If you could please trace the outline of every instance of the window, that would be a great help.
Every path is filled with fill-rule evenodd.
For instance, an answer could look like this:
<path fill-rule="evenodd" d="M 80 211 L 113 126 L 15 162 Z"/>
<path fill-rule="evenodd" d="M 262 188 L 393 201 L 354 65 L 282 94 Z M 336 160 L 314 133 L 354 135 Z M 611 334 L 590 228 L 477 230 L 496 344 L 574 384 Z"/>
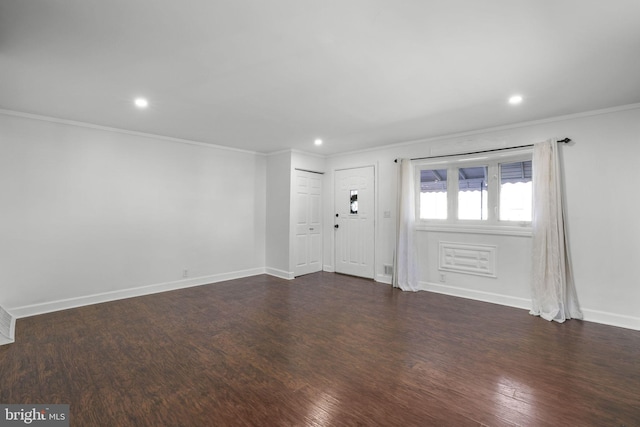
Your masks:
<path fill-rule="evenodd" d="M 466 226 L 529 226 L 532 218 L 532 173 L 531 150 L 494 152 L 487 155 L 477 156 L 453 157 L 442 159 L 426 160 L 416 164 L 416 170 L 419 182 L 419 190 L 417 208 L 417 216 L 422 223 L 427 225 Z"/>
<path fill-rule="evenodd" d="M 426 169 L 420 171 L 420 199 L 419 203 L 420 207 L 420 219 L 447 219 L 447 169 Z"/>
<path fill-rule="evenodd" d="M 457 169 L 458 175 L 458 219 L 463 220 L 486 220 L 488 215 L 487 210 L 487 203 L 488 191 L 487 187 L 488 167 L 486 166 L 477 167 L 461 168 Z"/>
<path fill-rule="evenodd" d="M 505 221 L 526 221 L 530 222 L 532 218 L 532 160 L 526 161 L 500 164 L 500 205 L 499 219 Z"/>
<path fill-rule="evenodd" d="M 351 190 L 350 193 L 350 214 L 358 214 L 358 190 Z"/>

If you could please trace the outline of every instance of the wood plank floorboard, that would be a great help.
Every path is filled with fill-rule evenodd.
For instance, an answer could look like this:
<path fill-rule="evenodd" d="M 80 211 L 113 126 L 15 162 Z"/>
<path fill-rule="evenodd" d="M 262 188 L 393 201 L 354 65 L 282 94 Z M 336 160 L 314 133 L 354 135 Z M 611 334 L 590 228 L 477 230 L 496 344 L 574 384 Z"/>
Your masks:
<path fill-rule="evenodd" d="M 71 426 L 640 426 L 640 332 L 574 320 L 561 325 L 528 315 L 524 310 L 426 292 L 408 293 L 368 280 L 329 273 L 316 273 L 288 281 L 265 275 L 83 307 L 17 320 L 15 344 L 0 347 L 0 403 L 70 403 Z"/>

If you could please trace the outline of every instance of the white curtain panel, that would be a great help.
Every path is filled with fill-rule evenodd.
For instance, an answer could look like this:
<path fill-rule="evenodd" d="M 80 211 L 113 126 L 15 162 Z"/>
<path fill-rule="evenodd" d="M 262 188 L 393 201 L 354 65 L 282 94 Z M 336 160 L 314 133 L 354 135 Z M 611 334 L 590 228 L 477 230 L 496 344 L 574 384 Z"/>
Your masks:
<path fill-rule="evenodd" d="M 533 190 L 534 206 L 533 210 L 532 307 L 530 314 L 539 316 L 549 321 L 563 322 L 570 318 L 582 319 L 583 316 L 579 308 L 576 290 L 571 269 L 568 244 L 564 222 L 565 216 L 563 202 L 560 168 L 557 143 L 554 139 L 534 144 L 533 159 Z"/>
<path fill-rule="evenodd" d="M 406 291 L 418 291 L 418 275 L 417 254 L 415 243 L 415 205 L 414 176 L 413 167 L 410 159 L 402 159 L 400 162 L 400 172 L 398 194 L 398 211 L 397 230 L 396 255 L 393 282 L 393 286 Z"/>

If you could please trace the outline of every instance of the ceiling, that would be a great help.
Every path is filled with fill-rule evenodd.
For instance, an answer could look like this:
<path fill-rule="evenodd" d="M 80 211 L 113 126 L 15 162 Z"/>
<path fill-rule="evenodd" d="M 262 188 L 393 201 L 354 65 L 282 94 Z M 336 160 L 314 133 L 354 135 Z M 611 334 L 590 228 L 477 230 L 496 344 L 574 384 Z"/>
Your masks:
<path fill-rule="evenodd" d="M 324 155 L 640 102 L 640 0 L 397 0 L 180 0 L 0 0 L 0 108 L 267 153 L 291 148 Z M 132 104 L 135 96 L 147 96 L 150 107 L 141 111 Z M 506 99 L 517 92 L 525 98 L 519 106 L 509 106 Z M 317 148 L 312 141 L 321 137 L 325 143 Z"/>

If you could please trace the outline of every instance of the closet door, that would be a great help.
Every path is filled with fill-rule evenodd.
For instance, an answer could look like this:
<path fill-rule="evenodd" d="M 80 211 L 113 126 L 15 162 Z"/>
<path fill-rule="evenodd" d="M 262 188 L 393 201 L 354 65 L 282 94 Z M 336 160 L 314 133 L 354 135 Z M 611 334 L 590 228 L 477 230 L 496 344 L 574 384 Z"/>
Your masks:
<path fill-rule="evenodd" d="M 295 196 L 294 200 L 295 206 L 295 258 L 296 262 L 293 275 L 298 276 L 315 272 L 322 270 L 322 232 L 321 209 L 322 185 L 322 174 L 296 170 Z"/>

